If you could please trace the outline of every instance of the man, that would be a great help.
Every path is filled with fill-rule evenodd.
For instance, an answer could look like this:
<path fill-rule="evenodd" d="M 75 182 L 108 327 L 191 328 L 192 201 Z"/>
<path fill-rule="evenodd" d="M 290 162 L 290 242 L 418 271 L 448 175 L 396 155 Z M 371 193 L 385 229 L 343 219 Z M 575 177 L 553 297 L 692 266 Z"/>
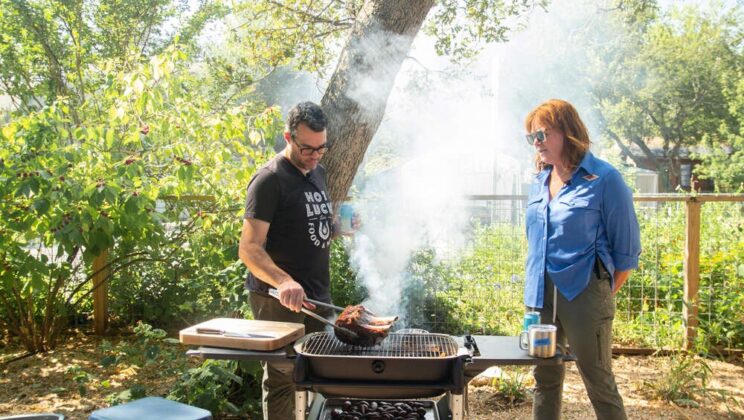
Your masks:
<path fill-rule="evenodd" d="M 333 224 L 332 205 L 326 186 L 325 170 L 318 162 L 328 148 L 326 141 L 326 119 L 320 107 L 312 102 L 301 102 L 290 110 L 284 135 L 286 149 L 257 171 L 248 186 L 244 221 L 239 248 L 240 260 L 251 270 L 245 285 L 249 291 L 251 308 L 255 319 L 305 323 L 306 333 L 323 330 L 324 324 L 299 312 L 302 306 L 315 310 L 315 305 L 302 302 L 306 297 L 330 303 L 329 247 L 334 229 Z M 294 387 L 289 372 L 281 372 L 271 365 L 264 363 L 263 392 L 263 413 L 265 420 L 285 420 L 294 418 Z M 279 290 L 279 301 L 267 294 L 269 287 Z M 328 312 L 317 310 L 324 317 Z"/>

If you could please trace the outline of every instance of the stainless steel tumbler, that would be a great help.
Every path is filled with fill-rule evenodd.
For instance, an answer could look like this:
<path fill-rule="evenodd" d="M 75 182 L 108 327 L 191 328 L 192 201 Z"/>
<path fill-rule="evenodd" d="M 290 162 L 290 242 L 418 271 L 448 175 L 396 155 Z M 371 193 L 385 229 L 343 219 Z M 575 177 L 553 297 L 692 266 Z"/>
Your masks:
<path fill-rule="evenodd" d="M 520 335 L 519 345 L 521 349 L 526 350 L 530 356 L 544 358 L 550 358 L 555 356 L 556 352 L 557 326 L 548 324 L 534 324 L 529 326 L 528 331 L 523 331 Z"/>

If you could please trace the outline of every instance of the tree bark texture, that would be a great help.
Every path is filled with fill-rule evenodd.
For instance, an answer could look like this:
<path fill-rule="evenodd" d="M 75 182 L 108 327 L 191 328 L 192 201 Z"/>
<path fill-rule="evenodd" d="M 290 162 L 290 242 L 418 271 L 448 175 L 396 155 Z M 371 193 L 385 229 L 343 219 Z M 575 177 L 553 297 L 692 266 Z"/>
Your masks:
<path fill-rule="evenodd" d="M 345 199 L 368 147 L 382 120 L 388 99 L 398 73 L 416 35 L 419 31 L 429 11 L 434 6 L 435 0 L 409 0 L 404 2 L 393 0 L 369 0 L 365 4 L 340 56 L 339 61 L 321 102 L 328 119 L 328 141 L 331 147 L 322 162 L 328 172 L 328 189 L 333 201 L 336 205 Z"/>

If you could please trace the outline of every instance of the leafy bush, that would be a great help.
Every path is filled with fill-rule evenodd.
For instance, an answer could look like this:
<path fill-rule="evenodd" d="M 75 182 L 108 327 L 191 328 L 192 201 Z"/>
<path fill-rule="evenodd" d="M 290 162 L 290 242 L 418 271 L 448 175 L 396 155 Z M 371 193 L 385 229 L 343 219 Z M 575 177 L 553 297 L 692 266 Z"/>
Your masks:
<path fill-rule="evenodd" d="M 189 368 L 190 362 L 178 340 L 168 337 L 165 331 L 140 322 L 134 328 L 135 340 L 122 340 L 115 346 L 104 340 L 100 347 L 104 354 L 100 362 L 103 369 L 117 365 L 129 368 L 135 366 L 139 368 L 157 366 L 156 377 L 171 378 L 177 375 L 181 378 L 169 393 L 168 398 L 207 409 L 216 415 L 228 414 L 246 416 L 253 416 L 260 411 L 260 383 L 262 371 L 260 364 L 252 362 L 232 362 L 209 360 L 197 367 Z M 116 405 L 147 396 L 152 391 L 137 382 L 123 391 L 112 393 L 105 398 L 110 405 Z M 78 387 L 80 394 L 84 395 L 86 386 L 94 376 L 73 365 L 67 372 Z M 110 385 L 108 381 L 100 381 L 100 385 L 107 389 Z"/>
<path fill-rule="evenodd" d="M 256 165 L 267 158 L 271 140 L 279 129 L 279 110 L 245 103 L 215 115 L 198 91 L 199 81 L 190 74 L 186 54 L 175 45 L 148 62 L 128 61 L 125 67 L 110 61 L 99 64 L 110 73 L 104 84 L 80 106 L 71 106 L 64 97 L 40 111 L 14 117 L 1 131 L 0 174 L 0 320 L 31 352 L 52 348 L 70 316 L 90 302 L 92 274 L 87 271 L 93 259 L 110 249 L 105 280 L 121 280 L 122 297 L 131 303 L 140 300 L 153 304 L 139 308 L 148 320 L 170 315 L 173 308 L 161 303 L 185 304 L 211 287 L 211 277 L 236 260 L 235 246 L 244 189 Z M 214 196 L 212 202 L 199 197 Z"/>
<path fill-rule="evenodd" d="M 516 234 L 514 226 L 496 225 L 476 225 L 471 233 L 471 245 L 455 260 L 437 260 L 432 250 L 423 250 L 414 255 L 409 266 L 410 279 L 405 294 L 408 300 L 408 316 L 417 327 L 453 334 L 475 333 L 482 334 L 517 334 L 521 325 L 524 308 L 522 301 L 524 261 L 526 253 L 526 241 L 513 240 Z"/>
<path fill-rule="evenodd" d="M 351 269 L 347 247 L 347 243 L 345 238 L 341 237 L 332 241 L 330 252 L 330 270 L 331 296 L 335 305 L 342 306 L 358 304 L 367 298 L 367 290 L 357 281 L 355 272 Z"/>
<path fill-rule="evenodd" d="M 114 348 L 107 342 L 102 342 L 102 349 L 107 353 L 100 362 L 101 366 L 105 368 L 126 360 L 126 364 L 140 366 L 157 365 L 167 366 L 159 373 L 166 375 L 179 371 L 185 366 L 182 358 L 183 350 L 178 339 L 167 337 L 167 333 L 163 329 L 154 328 L 146 323 L 138 322 L 134 329 L 136 340 L 132 342 L 122 341 Z"/>
<path fill-rule="evenodd" d="M 532 380 L 532 376 L 529 369 L 520 367 L 510 367 L 512 368 L 502 370 L 501 375 L 493 379 L 491 385 L 496 391 L 491 398 L 498 405 L 500 409 L 506 409 L 521 405 L 525 403 L 529 392 L 528 385 Z"/>
<path fill-rule="evenodd" d="M 632 274 L 630 280 L 618 293 L 615 336 L 621 342 L 658 348 L 679 348 L 683 343 L 684 321 L 682 317 L 684 290 L 684 254 L 683 249 L 685 234 L 684 206 L 677 203 L 658 203 L 655 208 L 640 207 L 638 211 L 643 250 L 639 269 Z M 744 289 L 744 269 L 740 269 L 741 257 L 744 253 L 744 207 L 739 203 L 703 203 L 701 218 L 701 234 L 698 341 L 706 348 L 722 346 L 732 348 L 744 346 L 744 327 L 741 322 L 744 317 L 744 296 L 739 291 Z"/>
<path fill-rule="evenodd" d="M 190 369 L 182 375 L 181 379 L 168 396 L 171 399 L 206 409 L 216 415 L 223 413 L 238 415 L 250 414 L 252 418 L 260 414 L 261 408 L 261 383 L 262 368 L 258 362 L 247 362 L 212 360 L 207 360 L 199 367 Z"/>

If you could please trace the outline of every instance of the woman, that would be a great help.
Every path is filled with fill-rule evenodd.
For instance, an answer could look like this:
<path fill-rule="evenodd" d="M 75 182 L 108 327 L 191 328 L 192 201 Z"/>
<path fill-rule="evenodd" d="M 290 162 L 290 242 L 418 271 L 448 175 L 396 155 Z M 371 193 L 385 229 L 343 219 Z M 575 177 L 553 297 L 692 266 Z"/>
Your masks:
<path fill-rule="evenodd" d="M 529 113 L 525 122 L 528 142 L 535 148 L 535 165 L 538 172 L 530 190 L 526 217 L 528 244 L 524 301 L 529 310 L 540 311 L 542 323 L 557 325 L 557 343 L 570 345 L 570 351 L 576 356 L 578 368 L 598 419 L 626 419 L 624 408 L 611 368 L 612 323 L 615 309 L 614 295 L 637 265 L 640 252 L 639 228 L 634 211 L 631 192 L 618 171 L 606 162 L 595 157 L 589 150 L 591 143 L 588 133 L 575 108 L 565 100 L 551 99 Z M 535 419 L 558 419 L 560 415 L 565 366 L 537 366 L 533 371 L 536 382 L 533 415 Z"/>

